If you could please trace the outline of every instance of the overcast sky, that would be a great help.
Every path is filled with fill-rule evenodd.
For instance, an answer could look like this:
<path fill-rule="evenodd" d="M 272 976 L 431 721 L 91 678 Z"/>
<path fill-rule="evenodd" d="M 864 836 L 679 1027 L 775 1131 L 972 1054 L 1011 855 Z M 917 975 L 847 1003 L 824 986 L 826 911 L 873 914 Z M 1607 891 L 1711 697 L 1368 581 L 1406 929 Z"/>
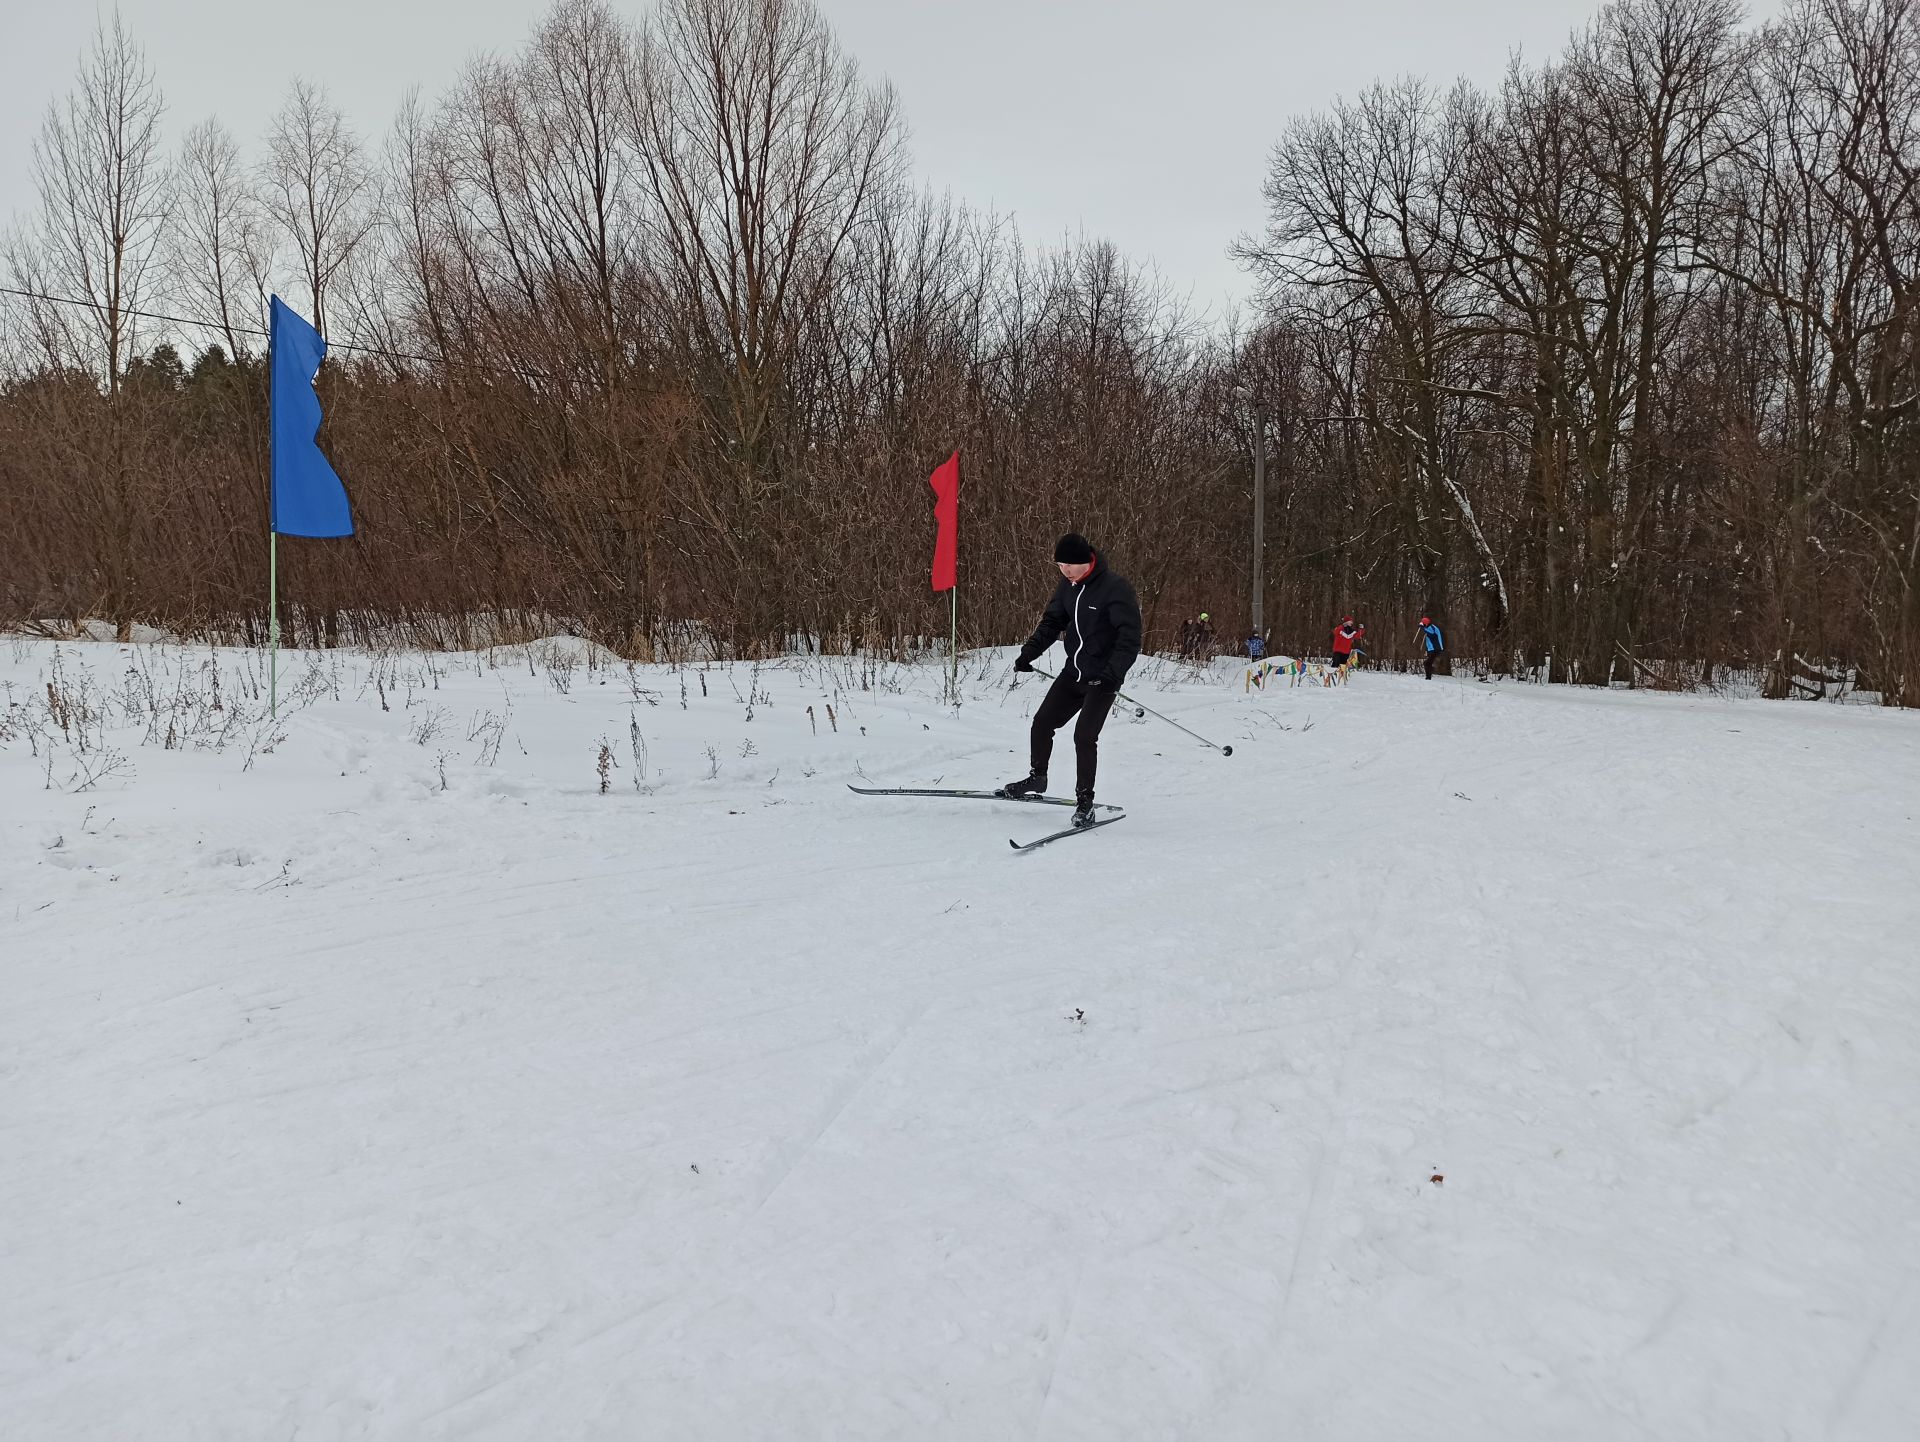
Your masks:
<path fill-rule="evenodd" d="M 1013 215 L 1030 241 L 1081 233 L 1110 239 L 1217 313 L 1250 289 L 1224 252 L 1236 234 L 1259 226 L 1263 161 L 1285 118 L 1402 73 L 1496 82 L 1514 49 L 1535 58 L 1551 54 L 1598 6 L 1584 0 L 820 0 L 843 45 L 869 75 L 890 77 L 901 94 L 919 176 L 959 198 Z M 475 52 L 515 50 L 547 5 L 531 0 L 123 0 L 120 13 L 155 65 L 168 102 L 171 135 L 214 113 L 252 148 L 296 73 L 324 83 L 371 140 L 384 130 L 410 85 L 434 99 Z M 0 217 L 13 217 L 33 205 L 29 148 L 50 100 L 69 87 L 97 15 L 84 4 L 9 0 L 0 63 Z M 1757 0 L 1753 14 L 1774 14 L 1779 0 Z M 622 13 L 639 14 L 639 0 L 615 0 Z"/>

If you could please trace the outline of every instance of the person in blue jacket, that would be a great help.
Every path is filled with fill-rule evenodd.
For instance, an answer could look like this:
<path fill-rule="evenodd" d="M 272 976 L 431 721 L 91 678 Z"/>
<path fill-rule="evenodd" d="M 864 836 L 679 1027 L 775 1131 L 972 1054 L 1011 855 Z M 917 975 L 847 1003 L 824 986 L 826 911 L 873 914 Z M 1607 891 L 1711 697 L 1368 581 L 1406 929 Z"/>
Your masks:
<path fill-rule="evenodd" d="M 1427 615 L 1422 615 L 1416 635 L 1423 652 L 1426 680 L 1432 679 L 1437 658 L 1444 652 L 1444 639 L 1440 627 Z"/>

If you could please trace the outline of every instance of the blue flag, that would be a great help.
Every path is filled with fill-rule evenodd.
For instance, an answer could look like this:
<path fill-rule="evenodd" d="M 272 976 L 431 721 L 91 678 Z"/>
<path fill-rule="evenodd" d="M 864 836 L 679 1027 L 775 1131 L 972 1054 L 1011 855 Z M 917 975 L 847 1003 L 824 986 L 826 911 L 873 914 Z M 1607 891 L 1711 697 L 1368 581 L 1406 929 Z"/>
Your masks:
<path fill-rule="evenodd" d="M 315 440 L 323 413 L 312 383 L 328 348 L 318 331 L 274 295 L 270 303 L 271 529 L 278 534 L 308 537 L 341 537 L 353 534 L 351 511 L 345 488 Z"/>

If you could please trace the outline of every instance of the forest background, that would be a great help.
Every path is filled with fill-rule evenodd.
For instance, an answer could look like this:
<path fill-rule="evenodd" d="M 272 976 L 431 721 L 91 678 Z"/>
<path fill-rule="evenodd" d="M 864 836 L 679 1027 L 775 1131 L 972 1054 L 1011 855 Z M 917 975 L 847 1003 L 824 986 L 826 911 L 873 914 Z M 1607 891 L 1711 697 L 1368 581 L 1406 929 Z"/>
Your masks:
<path fill-rule="evenodd" d="M 594 0 L 560 0 L 516 54 L 475 59 L 446 95 L 410 100 L 383 137 L 359 136 L 321 86 L 298 79 L 257 147 L 208 119 L 165 146 L 166 100 L 135 36 L 110 19 L 33 143 L 38 207 L 0 243 L 0 626 L 99 618 L 207 639 L 261 641 L 267 588 L 265 298 L 277 289 L 329 336 L 323 440 L 354 497 L 356 537 L 282 546 L 280 589 L 296 642 L 467 645 L 570 627 L 632 657 L 862 649 L 902 655 L 945 640 L 946 601 L 928 591 L 933 465 L 962 453 L 961 643 L 1008 643 L 1031 626 L 1053 535 L 1084 529 L 1137 584 L 1155 645 L 1201 608 L 1230 643 L 1249 628 L 1255 452 L 1265 465 L 1264 614 L 1270 649 L 1316 655 L 1342 612 L 1368 620 L 1377 659 L 1410 658 L 1420 613 L 1442 619 L 1457 663 L 1555 681 L 1691 686 L 1749 675 L 1776 697 L 1853 688 L 1920 705 L 1920 7 L 1912 0 L 1791 0 L 1777 20 L 1750 27 L 1730 0 L 1630 0 L 1606 7 L 1550 61 L 1514 63 L 1494 88 L 1396 80 L 1283 126 L 1262 177 L 1267 224 L 1231 244 L 1260 286 L 1251 317 L 1201 315 L 1172 283 L 1098 239 L 1035 247 L 1002 218 L 915 185 L 899 96 L 862 74 L 806 0 L 663 0 L 634 20 Z"/>

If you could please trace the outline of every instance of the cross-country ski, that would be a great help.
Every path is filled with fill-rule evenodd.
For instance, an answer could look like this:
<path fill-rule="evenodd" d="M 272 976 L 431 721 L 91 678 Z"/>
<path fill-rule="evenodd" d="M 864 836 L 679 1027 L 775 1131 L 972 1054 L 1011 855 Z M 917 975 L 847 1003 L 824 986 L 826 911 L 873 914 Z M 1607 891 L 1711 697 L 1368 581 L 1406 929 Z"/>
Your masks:
<path fill-rule="evenodd" d="M 1028 842 L 1023 843 L 1009 838 L 1009 845 L 1015 852 L 1030 852 L 1054 842 L 1080 835 L 1125 819 L 1123 814 L 1096 819 L 1047 834 Z"/>
<path fill-rule="evenodd" d="M 848 789 L 858 795 L 885 797 L 915 797 L 998 801 L 1070 807 L 1074 807 L 1078 804 L 1074 798 L 1039 795 L 1008 795 L 1001 791 L 932 788 L 875 788 L 849 785 Z M 1119 807 L 1097 802 L 1094 809 L 1102 811 L 1118 811 Z"/>

